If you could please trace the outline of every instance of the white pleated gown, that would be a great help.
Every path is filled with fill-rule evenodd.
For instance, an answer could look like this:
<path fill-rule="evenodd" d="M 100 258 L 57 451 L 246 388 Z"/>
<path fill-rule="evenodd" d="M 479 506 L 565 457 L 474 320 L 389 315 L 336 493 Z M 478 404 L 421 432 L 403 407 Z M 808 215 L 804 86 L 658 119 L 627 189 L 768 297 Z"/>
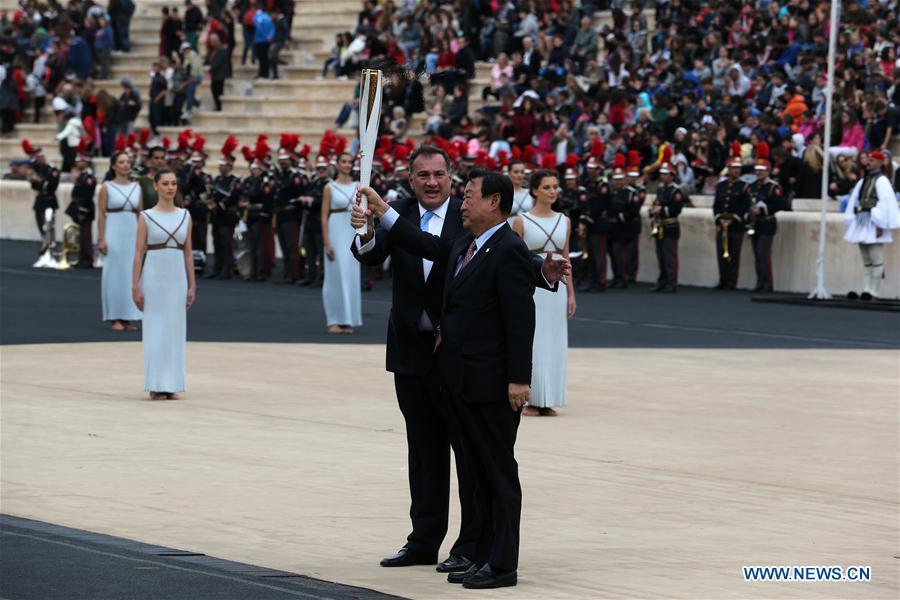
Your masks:
<path fill-rule="evenodd" d="M 183 250 L 176 247 L 184 244 L 190 229 L 190 219 L 185 209 L 178 208 L 175 212 L 166 213 L 151 209 L 142 213 L 147 229 L 147 245 L 166 243 L 167 248 L 147 250 L 142 273 L 141 287 L 144 298 L 144 317 L 142 331 L 145 383 L 145 391 L 177 393 L 185 390 L 186 306 L 188 283 Z"/>
<path fill-rule="evenodd" d="M 334 253 L 334 260 L 324 259 L 323 301 L 327 325 L 346 325 L 356 327 L 362 325 L 360 264 L 353 256 L 350 249 L 355 233 L 350 222 L 352 204 L 355 200 L 357 183 L 341 184 L 332 181 L 328 185 L 331 190 L 331 212 L 328 219 L 328 228 L 329 240 Z"/>
<path fill-rule="evenodd" d="M 133 321 L 142 319 L 141 313 L 133 302 L 132 293 L 132 273 L 137 231 L 137 211 L 140 204 L 141 191 L 136 181 L 126 185 L 119 185 L 111 181 L 105 183 L 107 191 L 107 208 L 117 212 L 106 212 L 105 240 L 109 249 L 103 259 L 101 278 L 101 292 L 103 321 L 119 320 Z"/>
<path fill-rule="evenodd" d="M 535 315 L 535 327 L 533 347 L 533 358 L 530 406 L 539 407 L 558 407 L 566 405 L 567 361 L 568 338 L 567 323 L 567 291 L 565 283 L 561 283 L 556 293 L 536 288 L 534 293 Z M 568 222 L 565 216 L 558 213 L 550 217 L 539 217 L 527 213 L 521 215 L 524 227 L 524 240 L 530 251 L 537 254 L 546 255 L 547 250 L 555 251 L 554 257 L 562 258 L 561 252 L 565 245 Z"/>

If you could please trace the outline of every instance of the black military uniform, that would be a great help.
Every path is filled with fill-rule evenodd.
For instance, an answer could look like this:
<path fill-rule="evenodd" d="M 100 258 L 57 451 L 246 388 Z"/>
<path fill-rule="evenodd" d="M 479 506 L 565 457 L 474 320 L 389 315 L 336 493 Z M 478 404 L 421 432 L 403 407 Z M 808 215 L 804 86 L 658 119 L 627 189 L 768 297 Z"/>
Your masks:
<path fill-rule="evenodd" d="M 209 209 L 206 202 L 208 191 L 212 181 L 212 177 L 199 166 L 188 165 L 184 173 L 184 188 L 183 197 L 185 206 L 188 210 L 192 221 L 192 249 L 196 251 L 207 252 L 207 233 L 209 221 Z"/>
<path fill-rule="evenodd" d="M 680 227 L 678 219 L 685 202 L 685 195 L 675 183 L 661 184 L 657 189 L 656 196 L 653 206 L 661 209 L 659 214 L 653 218 L 655 248 L 659 269 L 659 274 L 654 291 L 676 291 L 678 280 L 678 243 L 680 236 Z"/>
<path fill-rule="evenodd" d="M 59 184 L 60 174 L 59 170 L 46 162 L 42 164 L 32 163 L 31 167 L 34 174 L 31 180 L 31 188 L 37 192 L 33 206 L 39 233 L 43 238 L 45 221 L 45 212 L 48 207 L 55 211 L 59 208 L 56 193 Z"/>
<path fill-rule="evenodd" d="M 634 184 L 627 186 L 633 191 L 632 198 L 632 203 L 636 206 L 632 206 L 629 214 L 632 218 L 628 222 L 626 237 L 623 246 L 627 282 L 632 283 L 636 282 L 637 275 L 639 264 L 639 253 L 640 235 L 642 228 L 642 221 L 640 215 L 640 211 L 643 206 L 646 199 L 646 187 L 642 184 Z"/>
<path fill-rule="evenodd" d="M 321 213 L 324 190 L 330 180 L 327 176 L 316 176 L 309 182 L 306 195 L 312 197 L 312 202 L 305 207 L 305 216 L 303 238 L 303 243 L 306 265 L 306 273 L 301 285 L 321 285 L 323 277 L 323 273 L 319 266 L 319 260 L 324 256 Z"/>
<path fill-rule="evenodd" d="M 96 185 L 96 179 L 91 169 L 86 169 L 79 174 L 73 184 L 71 195 L 72 199 L 65 213 L 76 223 L 80 226 L 80 246 L 78 268 L 92 268 L 93 262 L 92 224 L 95 218 L 95 211 L 94 196 Z"/>
<path fill-rule="evenodd" d="M 607 283 L 607 254 L 611 224 L 609 220 L 612 194 L 610 184 L 599 180 L 587 182 L 587 205 L 579 216 L 579 222 L 586 229 L 586 237 L 584 244 L 590 262 L 588 271 L 590 279 L 584 291 L 605 291 Z"/>
<path fill-rule="evenodd" d="M 265 281 L 270 274 L 270 270 L 268 246 L 272 233 L 271 225 L 274 200 L 274 183 L 264 172 L 244 179 L 241 185 L 241 195 L 247 202 L 248 250 L 251 257 L 251 274 L 245 279 Z"/>
<path fill-rule="evenodd" d="M 765 181 L 757 180 L 748 187 L 752 205 L 759 208 L 759 215 L 753 215 L 753 233 L 751 237 L 751 243 L 754 254 L 757 281 L 754 292 L 773 292 L 773 280 L 771 260 L 772 247 L 777 228 L 776 213 L 783 210 L 789 210 L 788 203 L 781 187 L 778 183 L 767 177 Z"/>
<path fill-rule="evenodd" d="M 741 250 L 744 234 L 744 225 L 751 203 L 747 184 L 739 179 L 725 178 L 716 185 L 713 212 L 717 228 L 716 239 L 716 247 L 719 275 L 719 283 L 715 289 L 736 289 L 738 280 Z M 725 244 L 727 239 L 727 249 Z"/>
<path fill-rule="evenodd" d="M 214 178 L 210 187 L 209 198 L 210 220 L 212 228 L 215 258 L 214 266 L 210 276 L 231 279 L 234 269 L 234 251 L 233 247 L 234 229 L 239 221 L 238 205 L 240 194 L 240 178 L 232 173 L 226 175 L 219 175 Z"/>
<path fill-rule="evenodd" d="M 291 166 L 278 168 L 274 175 L 276 186 L 274 207 L 276 218 L 276 229 L 284 263 L 284 269 L 281 282 L 285 283 L 289 282 L 294 283 L 300 279 L 299 264 L 299 232 L 301 217 L 301 206 L 299 198 L 304 194 L 306 186 L 305 177 L 299 170 Z"/>
<path fill-rule="evenodd" d="M 611 243 L 611 248 L 614 282 L 610 287 L 614 288 L 618 287 L 626 288 L 629 280 L 629 253 L 636 242 L 640 231 L 640 209 L 642 202 L 637 199 L 638 195 L 632 187 L 624 186 L 618 189 L 611 188 L 610 206 L 608 214 L 611 224 L 609 236 Z"/>
<path fill-rule="evenodd" d="M 580 285 L 584 275 L 584 270 L 581 258 L 584 241 L 578 231 L 578 227 L 573 225 L 580 222 L 581 216 L 586 212 L 588 204 L 588 192 L 585 187 L 578 185 L 574 187 L 565 186 L 551 208 L 556 212 L 560 212 L 567 216 L 570 222 L 569 243 L 570 257 L 573 267 L 573 275 L 576 284 Z"/>

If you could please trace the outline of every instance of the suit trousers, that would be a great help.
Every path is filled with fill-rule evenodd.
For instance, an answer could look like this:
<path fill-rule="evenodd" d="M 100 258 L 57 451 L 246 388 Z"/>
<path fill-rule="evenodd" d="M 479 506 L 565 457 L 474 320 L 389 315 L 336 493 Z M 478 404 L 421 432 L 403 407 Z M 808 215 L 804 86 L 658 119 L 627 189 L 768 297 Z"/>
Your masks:
<path fill-rule="evenodd" d="M 435 558 L 448 529 L 450 482 L 450 451 L 452 446 L 455 457 L 461 513 L 461 525 L 459 535 L 449 553 L 473 559 L 481 530 L 473 487 L 460 446 L 458 425 L 450 403 L 442 401 L 437 373 L 433 370 L 421 375 L 395 375 L 395 388 L 399 405 L 405 421 L 407 434 L 412 531 L 408 536 L 406 545 L 413 553 Z M 425 334 L 432 343 L 432 333 Z"/>
<path fill-rule="evenodd" d="M 673 287 L 677 287 L 678 275 L 678 238 L 672 237 L 665 237 L 662 239 L 656 238 L 655 241 L 656 254 L 659 267 L 659 275 L 656 283 L 660 286 L 668 285 Z"/>
<path fill-rule="evenodd" d="M 518 564 L 522 494 L 514 448 L 522 410 L 512 411 L 507 401 L 484 403 L 470 403 L 461 398 L 452 398 L 452 404 L 460 424 L 460 437 L 466 465 L 474 482 L 476 502 L 481 520 L 481 532 L 473 561 L 480 566 L 488 562 L 492 567 L 504 570 L 515 570 Z"/>
<path fill-rule="evenodd" d="M 730 227 L 727 234 L 729 258 L 725 259 L 723 256 L 724 251 L 723 238 L 723 233 L 720 231 L 716 233 L 716 247 L 719 276 L 719 285 L 729 289 L 736 289 L 738 281 L 741 252 L 744 234 L 743 227 L 739 225 L 735 225 Z"/>
<path fill-rule="evenodd" d="M 765 291 L 772 291 L 773 287 L 773 278 L 771 260 L 772 247 L 774 239 L 774 235 L 770 234 L 764 234 L 757 232 L 751 238 L 751 243 L 754 255 L 757 285 Z"/>

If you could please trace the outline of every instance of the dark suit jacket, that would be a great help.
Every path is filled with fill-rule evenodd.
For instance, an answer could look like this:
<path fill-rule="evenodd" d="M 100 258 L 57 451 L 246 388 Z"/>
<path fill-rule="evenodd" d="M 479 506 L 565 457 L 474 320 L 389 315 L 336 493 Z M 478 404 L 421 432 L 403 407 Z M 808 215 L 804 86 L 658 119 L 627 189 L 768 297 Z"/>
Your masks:
<path fill-rule="evenodd" d="M 438 354 L 438 366 L 442 380 L 454 397 L 469 402 L 508 402 L 508 383 L 529 384 L 531 380 L 532 350 L 535 321 L 533 295 L 535 287 L 534 262 L 525 244 L 505 223 L 485 242 L 468 265 L 454 277 L 456 265 L 474 238 L 467 234 L 454 242 L 422 232 L 407 220 L 399 219 L 388 235 L 397 244 L 413 254 L 445 264 L 444 296 L 440 326 L 442 342 Z"/>
<path fill-rule="evenodd" d="M 421 257 L 413 255 L 395 244 L 385 229 L 378 227 L 375 232 L 375 247 L 370 251 L 361 255 L 357 252 L 355 241 L 351 247 L 354 256 L 364 265 L 373 266 L 380 265 L 390 255 L 393 274 L 393 297 L 387 337 L 386 369 L 391 372 L 406 375 L 426 373 L 434 367 L 433 341 L 418 331 L 423 309 L 435 325 L 439 322 L 444 291 L 446 261 L 435 261 L 426 283 L 424 279 Z M 445 217 L 440 239 L 452 241 L 465 232 L 462 227 L 460 211 L 461 201 L 451 197 Z M 414 197 L 395 201 L 390 205 L 401 215 L 399 220 L 409 222 L 417 231 L 420 218 L 418 204 Z"/>

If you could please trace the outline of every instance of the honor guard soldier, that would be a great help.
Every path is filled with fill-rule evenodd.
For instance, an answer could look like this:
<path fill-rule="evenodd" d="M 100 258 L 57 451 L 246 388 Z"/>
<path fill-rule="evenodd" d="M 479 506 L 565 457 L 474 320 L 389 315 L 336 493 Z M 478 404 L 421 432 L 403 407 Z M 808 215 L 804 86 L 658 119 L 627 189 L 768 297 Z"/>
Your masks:
<path fill-rule="evenodd" d="M 189 163 L 185 178 L 185 185 L 183 193 L 184 207 L 188 209 L 192 223 L 192 247 L 194 251 L 201 251 L 205 257 L 207 250 L 207 235 L 209 220 L 209 210 L 207 204 L 207 199 L 212 180 L 210 174 L 204 171 L 205 161 L 207 156 L 202 149 L 202 144 L 195 144 Z M 199 135 L 198 140 L 204 140 Z"/>
<path fill-rule="evenodd" d="M 274 283 L 295 283 L 300 280 L 299 263 L 299 233 L 301 217 L 301 204 L 300 197 L 304 195 L 305 191 L 304 179 L 299 170 L 294 167 L 294 156 L 290 148 L 282 147 L 278 154 L 278 167 L 273 175 L 276 186 L 275 200 L 274 205 L 276 221 L 276 230 L 283 259 L 284 268 L 281 280 L 275 280 Z"/>
<path fill-rule="evenodd" d="M 640 231 L 640 203 L 635 199 L 637 195 L 634 189 L 626 184 L 626 174 L 623 168 L 617 167 L 613 169 L 609 216 L 611 224 L 610 232 L 614 280 L 610 288 L 627 288 L 629 280 L 629 253 Z"/>
<path fill-rule="evenodd" d="M 727 176 L 716 185 L 713 210 L 716 227 L 716 247 L 719 277 L 719 282 L 715 289 L 720 290 L 735 290 L 738 282 L 741 249 L 744 235 L 744 225 L 751 203 L 748 185 L 740 179 L 743 165 L 740 154 L 735 154 L 729 162 Z"/>
<path fill-rule="evenodd" d="M 92 227 L 95 216 L 94 194 L 97 182 L 92 169 L 92 157 L 87 150 L 87 140 L 83 138 L 77 149 L 76 160 L 75 164 L 78 174 L 73 184 L 71 193 L 72 199 L 65 212 L 80 227 L 79 259 L 76 268 L 93 268 L 93 252 Z"/>
<path fill-rule="evenodd" d="M 268 278 L 270 271 L 268 244 L 271 235 L 272 211 L 274 199 L 274 183 L 265 172 L 265 164 L 258 158 L 251 163 L 250 170 L 250 176 L 244 179 L 241 185 L 242 202 L 247 210 L 247 234 L 249 239 L 248 248 L 251 258 L 251 273 L 244 279 L 248 281 L 264 281 Z"/>
<path fill-rule="evenodd" d="M 304 220 L 303 245 L 306 264 L 306 273 L 299 285 L 306 286 L 312 285 L 321 287 L 324 273 L 320 268 L 319 263 L 324 255 L 321 214 L 324 190 L 330 180 L 330 176 L 328 163 L 324 156 L 319 156 L 316 161 L 315 171 L 307 189 L 303 204 L 305 213 Z"/>
<path fill-rule="evenodd" d="M 578 228 L 584 241 L 584 248 L 587 252 L 589 260 L 589 274 L 590 280 L 582 290 L 586 292 L 604 292 L 607 284 L 607 252 L 609 245 L 609 237 L 611 226 L 609 219 L 609 213 L 611 205 L 611 189 L 609 184 L 602 180 L 596 160 L 592 157 L 588 163 L 588 171 L 589 177 L 586 182 L 587 200 L 587 206 L 580 215 Z"/>
<path fill-rule="evenodd" d="M 207 205 L 210 212 L 210 218 L 214 248 L 214 264 L 212 272 L 206 277 L 220 279 L 231 279 L 234 271 L 234 251 L 233 247 L 234 229 L 239 222 L 240 178 L 233 173 L 235 158 L 232 153 L 238 145 L 234 136 L 228 136 L 221 150 L 222 156 L 218 162 L 219 174 L 212 180 Z"/>
<path fill-rule="evenodd" d="M 552 206 L 552 210 L 563 213 L 569 219 L 570 223 L 579 223 L 580 217 L 587 210 L 588 200 L 588 194 L 587 189 L 579 184 L 579 177 L 575 168 L 570 167 L 565 170 L 563 181 L 563 188 L 557 199 Z M 583 242 L 579 227 L 570 227 L 569 237 L 570 257 L 573 267 L 573 272 L 577 277 L 576 284 L 580 284 L 583 277 L 583 266 L 581 261 Z"/>
<path fill-rule="evenodd" d="M 771 261 L 772 247 L 777 228 L 776 212 L 789 209 L 787 199 L 780 185 L 770 178 L 771 166 L 767 158 L 761 158 L 756 161 L 754 168 L 758 179 L 749 186 L 749 193 L 751 198 L 750 227 L 747 231 L 751 238 L 751 243 L 754 255 L 757 283 L 753 291 L 769 293 L 773 292 L 773 278 Z"/>
<path fill-rule="evenodd" d="M 663 163 L 659 168 L 660 181 L 655 200 L 649 211 L 652 223 L 652 236 L 654 240 L 659 270 L 657 285 L 650 291 L 659 292 L 676 292 L 678 279 L 678 245 L 680 234 L 679 216 L 685 203 L 685 196 L 681 189 L 674 183 L 675 169 L 671 163 Z"/>
<path fill-rule="evenodd" d="M 59 208 L 56 193 L 59 183 L 60 171 L 48 163 L 40 147 L 33 146 L 27 138 L 21 142 L 23 149 L 28 157 L 31 171 L 29 178 L 30 185 L 36 194 L 33 206 L 38 229 L 45 246 L 48 242 L 46 238 L 45 225 L 52 226 L 52 222 L 48 225 L 46 221 L 46 212 L 48 208 L 55 211 Z M 42 246 L 39 254 L 43 254 L 46 248 Z"/>
<path fill-rule="evenodd" d="M 639 152 L 633 150 L 628 153 L 629 165 L 626 174 L 626 185 L 631 188 L 633 192 L 632 201 L 637 204 L 637 218 L 630 221 L 628 230 L 629 234 L 624 247 L 627 278 L 627 283 L 635 283 L 639 264 L 639 248 L 641 228 L 640 210 L 646 200 L 646 187 L 643 181 L 640 163 L 641 159 Z"/>

